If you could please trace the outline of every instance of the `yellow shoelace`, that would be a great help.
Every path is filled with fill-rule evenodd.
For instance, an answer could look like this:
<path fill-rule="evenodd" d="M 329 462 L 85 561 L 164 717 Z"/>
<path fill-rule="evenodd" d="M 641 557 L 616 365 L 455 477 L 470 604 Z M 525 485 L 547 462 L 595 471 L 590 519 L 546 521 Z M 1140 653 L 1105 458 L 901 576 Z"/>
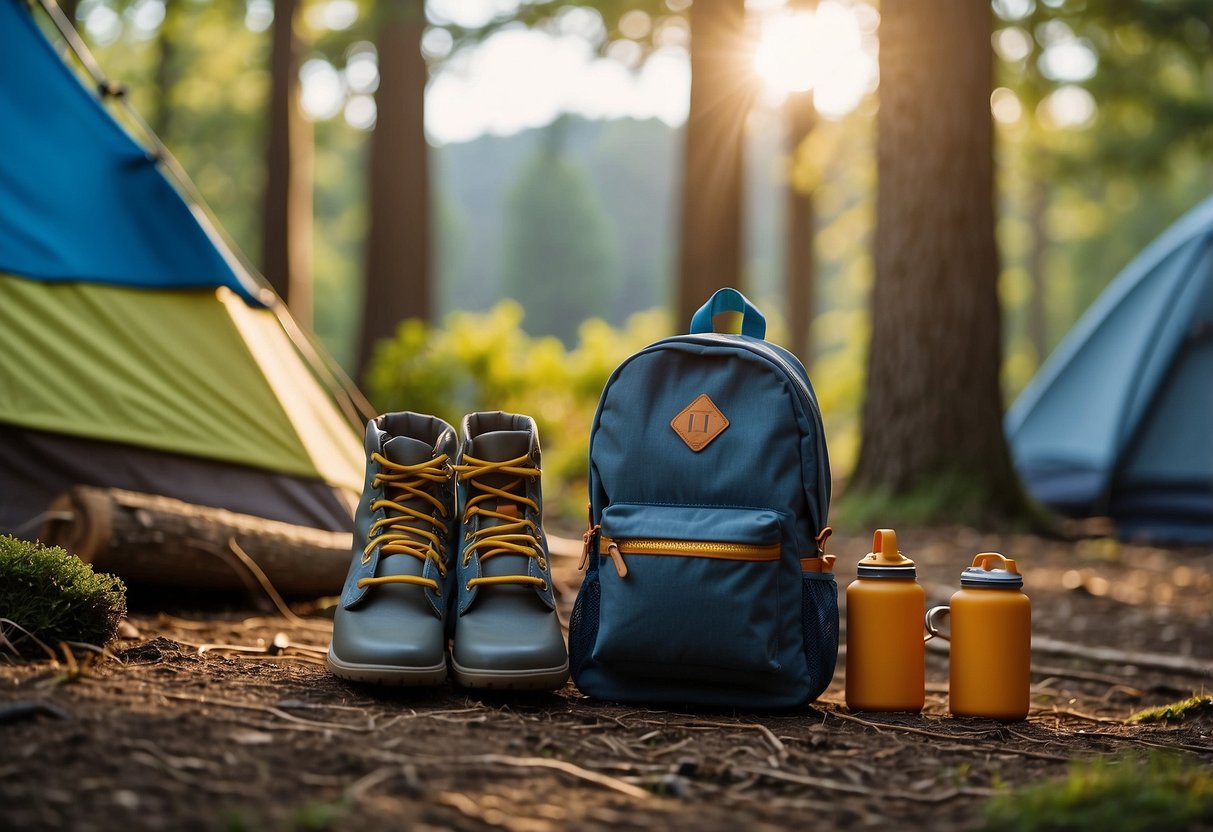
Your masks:
<path fill-rule="evenodd" d="M 430 503 L 443 518 L 448 514 L 445 504 L 427 490 L 434 484 L 444 482 L 450 478 L 451 466 L 447 465 L 448 455 L 443 454 L 425 462 L 411 465 L 398 464 L 375 452 L 371 458 L 380 465 L 380 471 L 372 481 L 372 487 L 384 486 L 386 498 L 373 501 L 370 507 L 372 511 L 382 508 L 395 512 L 375 521 L 368 531 L 369 539 L 362 558 L 363 565 L 368 562 L 375 547 L 380 547 L 380 557 L 399 554 L 411 555 L 424 561 L 433 560 L 441 576 L 446 573 L 444 540 L 448 530 L 446 523 L 434 516 L 404 503 L 418 498 Z M 432 579 L 408 575 L 361 578 L 356 585 L 360 588 L 373 585 L 395 583 L 421 585 L 440 593 L 439 584 Z M 422 528 L 406 525 L 407 520 L 421 520 L 431 528 Z M 381 528 L 383 533 L 375 536 Z"/>
<path fill-rule="evenodd" d="M 541 570 L 547 570 L 547 565 L 539 539 L 539 530 L 535 523 L 519 516 L 519 504 L 537 512 L 540 508 L 535 501 L 515 491 L 526 478 L 540 477 L 542 471 L 529 465 L 527 455 L 504 461 L 485 461 L 464 454 L 464 463 L 452 466 L 459 480 L 468 484 L 470 489 L 480 492 L 468 500 L 462 517 L 465 525 L 476 515 L 497 519 L 504 522 L 468 533 L 464 538 L 470 542 L 463 551 L 463 565 L 467 565 L 477 552 L 482 562 L 498 554 L 521 554 L 536 560 Z M 548 585 L 546 580 L 527 575 L 505 575 L 501 576 L 471 578 L 467 583 L 467 590 L 478 585 L 511 584 L 532 585 L 546 591 Z M 503 475 L 518 477 L 500 487 L 487 484 L 480 480 L 487 475 Z M 496 508 L 490 509 L 482 504 L 496 499 Z"/>

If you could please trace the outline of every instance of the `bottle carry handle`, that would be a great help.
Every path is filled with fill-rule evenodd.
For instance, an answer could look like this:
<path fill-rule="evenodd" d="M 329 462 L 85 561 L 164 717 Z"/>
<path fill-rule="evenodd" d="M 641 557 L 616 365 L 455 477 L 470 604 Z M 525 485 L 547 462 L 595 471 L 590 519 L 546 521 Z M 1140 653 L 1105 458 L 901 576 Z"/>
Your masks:
<path fill-rule="evenodd" d="M 766 320 L 762 313 L 738 290 L 730 288 L 722 288 L 715 292 L 709 300 L 694 313 L 689 330 L 692 335 L 714 332 L 714 317 L 725 312 L 736 312 L 742 314 L 741 334 L 761 340 L 766 336 Z"/>
<path fill-rule="evenodd" d="M 924 638 L 924 642 L 928 641 L 933 638 L 940 638 L 946 641 L 950 641 L 950 634 L 939 630 L 934 620 L 941 615 L 950 615 L 950 606 L 946 605 L 942 605 L 933 607 L 926 613 L 924 623 L 928 634 Z"/>
<path fill-rule="evenodd" d="M 990 566 L 990 562 L 996 559 L 999 563 L 1002 569 L 1012 573 L 1019 574 L 1014 560 L 1009 559 L 998 553 L 983 553 L 976 555 L 971 566 L 980 568 L 986 571 L 990 571 L 994 568 L 999 568 Z"/>

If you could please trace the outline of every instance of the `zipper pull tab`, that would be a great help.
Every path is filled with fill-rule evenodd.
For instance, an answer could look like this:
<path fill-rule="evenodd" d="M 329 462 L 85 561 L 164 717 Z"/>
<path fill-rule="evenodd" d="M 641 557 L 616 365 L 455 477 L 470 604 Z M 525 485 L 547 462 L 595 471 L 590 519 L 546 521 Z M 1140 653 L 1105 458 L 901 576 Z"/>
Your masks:
<path fill-rule="evenodd" d="M 587 568 L 593 536 L 599 529 L 600 525 L 591 525 L 583 535 L 583 546 L 578 568 L 581 572 Z"/>
<path fill-rule="evenodd" d="M 610 555 L 611 563 L 615 563 L 615 571 L 618 572 L 620 577 L 627 577 L 627 564 L 623 562 L 623 554 L 619 550 L 619 544 L 614 541 L 610 541 L 607 546 L 607 554 Z"/>
<path fill-rule="evenodd" d="M 821 531 L 815 540 L 819 554 L 819 556 L 824 556 L 826 543 L 833 532 L 832 527 L 826 526 Z"/>

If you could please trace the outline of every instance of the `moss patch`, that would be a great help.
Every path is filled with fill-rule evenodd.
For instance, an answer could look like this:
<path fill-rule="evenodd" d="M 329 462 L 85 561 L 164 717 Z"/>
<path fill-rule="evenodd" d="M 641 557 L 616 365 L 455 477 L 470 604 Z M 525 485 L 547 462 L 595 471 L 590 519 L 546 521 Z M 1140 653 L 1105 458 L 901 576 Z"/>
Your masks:
<path fill-rule="evenodd" d="M 53 648 L 62 641 L 103 645 L 112 640 L 126 612 L 126 589 L 122 581 L 111 575 L 94 573 L 92 567 L 59 547 L 52 547 L 0 535 L 0 617 L 13 623 L 0 623 L 0 632 L 8 642 L 0 641 L 0 648 L 27 658 L 47 658 L 39 642 Z"/>
<path fill-rule="evenodd" d="M 1096 829 L 1102 832 L 1135 832 L 1139 830 L 1204 828 L 1213 821 L 1213 771 L 1170 756 L 1157 756 L 1143 762 L 1131 758 L 1074 765 L 1067 779 L 1033 786 L 993 798 L 988 804 L 983 829 L 989 832 L 1010 832 L 1014 830 L 1042 830 L 1046 832 L 1077 832 Z"/>
<path fill-rule="evenodd" d="M 1132 723 L 1153 723 L 1157 722 L 1170 723 L 1190 722 L 1213 723 L 1213 699 L 1209 696 L 1194 696 L 1189 699 L 1163 706 L 1146 709 L 1134 714 L 1128 721 Z"/>

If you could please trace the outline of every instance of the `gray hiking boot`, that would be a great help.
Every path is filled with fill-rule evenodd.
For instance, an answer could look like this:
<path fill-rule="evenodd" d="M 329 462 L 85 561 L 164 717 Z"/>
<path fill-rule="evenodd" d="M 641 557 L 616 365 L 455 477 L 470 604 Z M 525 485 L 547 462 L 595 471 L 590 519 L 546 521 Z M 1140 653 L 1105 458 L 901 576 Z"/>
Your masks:
<path fill-rule="evenodd" d="M 569 676 L 567 651 L 555 609 L 547 546 L 543 531 L 539 448 L 536 424 L 531 417 L 499 412 L 485 412 L 466 415 L 462 427 L 463 439 L 459 461 L 455 466 L 462 518 L 452 664 L 455 682 L 470 688 L 545 690 L 561 688 Z"/>
<path fill-rule="evenodd" d="M 451 463 L 458 449 L 453 427 L 434 417 L 401 411 L 380 416 L 367 424 L 365 444 L 367 463 L 363 493 L 355 517 L 353 557 L 334 620 L 333 636 L 326 663 L 335 676 L 355 681 L 412 686 L 442 684 L 446 678 L 447 611 L 454 586 L 454 568 L 449 568 L 458 526 Z"/>

